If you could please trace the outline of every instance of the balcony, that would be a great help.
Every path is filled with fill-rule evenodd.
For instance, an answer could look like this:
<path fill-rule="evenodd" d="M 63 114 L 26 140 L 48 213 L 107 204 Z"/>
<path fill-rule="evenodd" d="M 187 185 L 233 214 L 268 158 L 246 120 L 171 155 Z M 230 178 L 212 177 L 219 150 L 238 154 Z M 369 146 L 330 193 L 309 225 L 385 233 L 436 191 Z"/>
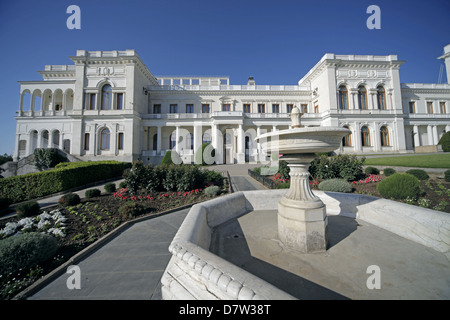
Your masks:
<path fill-rule="evenodd" d="M 302 91 L 310 91 L 309 87 L 305 87 L 294 85 L 212 85 L 208 86 L 198 85 L 162 85 L 158 86 L 150 86 L 148 90 L 159 91 L 285 91 L 289 92 Z"/>

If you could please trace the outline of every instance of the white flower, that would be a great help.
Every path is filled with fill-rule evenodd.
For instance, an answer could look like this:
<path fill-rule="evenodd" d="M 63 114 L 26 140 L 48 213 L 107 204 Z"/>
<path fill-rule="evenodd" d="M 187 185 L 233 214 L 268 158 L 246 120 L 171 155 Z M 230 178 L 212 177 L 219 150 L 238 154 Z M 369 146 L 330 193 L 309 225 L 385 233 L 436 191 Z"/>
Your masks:
<path fill-rule="evenodd" d="M 38 216 L 40 219 L 40 220 L 44 220 L 52 218 L 51 217 L 51 215 L 44 211 L 43 213 Z"/>
<path fill-rule="evenodd" d="M 39 229 L 42 229 L 49 225 L 51 225 L 50 221 L 46 220 L 40 220 L 37 225 L 38 230 Z"/>
<path fill-rule="evenodd" d="M 21 226 L 22 226 L 22 230 L 24 230 L 31 229 L 34 225 L 33 219 L 32 219 L 28 217 L 26 218 L 24 218 L 19 221 L 18 220 L 18 225 Z"/>
<path fill-rule="evenodd" d="M 60 229 L 56 228 L 50 228 L 47 232 L 47 233 L 52 234 L 58 237 L 65 237 L 65 236 L 64 232 Z"/>
<path fill-rule="evenodd" d="M 0 230 L 0 234 L 7 236 L 9 236 L 15 233 L 19 225 L 17 223 L 13 222 L 8 222 L 3 229 Z"/>

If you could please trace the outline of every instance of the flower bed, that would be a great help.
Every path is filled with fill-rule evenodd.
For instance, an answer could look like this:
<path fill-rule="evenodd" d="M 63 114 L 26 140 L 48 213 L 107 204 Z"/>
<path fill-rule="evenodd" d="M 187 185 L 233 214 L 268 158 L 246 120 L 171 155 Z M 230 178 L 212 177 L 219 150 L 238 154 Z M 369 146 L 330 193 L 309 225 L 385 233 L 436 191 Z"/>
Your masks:
<path fill-rule="evenodd" d="M 155 192 L 150 194 L 144 192 L 133 194 L 126 188 L 121 188 L 116 192 L 95 197 L 82 199 L 80 203 L 74 206 L 56 207 L 50 211 L 43 211 L 38 216 L 21 219 L 16 218 L 0 221 L 0 239 L 12 236 L 18 233 L 31 232 L 44 232 L 55 236 L 59 243 L 59 249 L 54 257 L 42 264 L 26 270 L 17 270 L 17 272 L 0 275 L 0 299 L 9 299 L 41 277 L 54 269 L 66 261 L 75 254 L 116 228 L 123 223 L 138 217 L 120 213 L 119 207 L 129 202 L 139 203 L 144 209 L 139 216 L 149 216 L 158 214 L 165 211 L 211 199 L 213 196 L 205 193 L 203 189 L 195 189 L 183 192 Z M 229 192 L 226 186 L 222 190 L 223 194 Z"/>

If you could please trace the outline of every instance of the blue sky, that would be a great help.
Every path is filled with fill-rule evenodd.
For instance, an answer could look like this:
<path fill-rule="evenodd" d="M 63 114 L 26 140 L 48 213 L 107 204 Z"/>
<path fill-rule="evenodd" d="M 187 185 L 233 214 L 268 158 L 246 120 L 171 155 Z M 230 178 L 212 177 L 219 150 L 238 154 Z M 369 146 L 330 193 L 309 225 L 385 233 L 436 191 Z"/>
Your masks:
<path fill-rule="evenodd" d="M 19 108 L 19 81 L 40 80 L 40 76 L 36 71 L 43 70 L 45 64 L 73 64 L 68 57 L 76 54 L 76 49 L 97 50 L 116 50 L 135 49 L 149 69 L 155 75 L 229 75 L 231 84 L 245 84 L 249 76 L 254 76 L 257 84 L 296 84 L 315 64 L 325 53 L 348 54 L 371 54 L 378 55 L 397 54 L 399 59 L 407 61 L 400 69 L 401 82 L 437 83 L 441 62 L 435 58 L 441 55 L 445 45 L 450 43 L 450 0 L 407 1 L 361 0 L 282 0 L 273 1 L 257 0 L 149 0 L 145 1 L 129 0 L 91 0 L 87 1 L 71 0 L 38 1 L 18 0 L 0 0 L 0 60 L 1 68 L 0 87 L 2 115 L 0 121 L 3 137 L 0 143 L 0 153 L 13 154 L 15 135 L 15 113 Z M 67 7 L 74 4 L 81 8 L 81 30 L 70 30 L 66 27 Z M 367 7 L 373 4 L 381 8 L 381 30 L 370 30 L 365 26 L 370 14 L 366 13 Z"/>

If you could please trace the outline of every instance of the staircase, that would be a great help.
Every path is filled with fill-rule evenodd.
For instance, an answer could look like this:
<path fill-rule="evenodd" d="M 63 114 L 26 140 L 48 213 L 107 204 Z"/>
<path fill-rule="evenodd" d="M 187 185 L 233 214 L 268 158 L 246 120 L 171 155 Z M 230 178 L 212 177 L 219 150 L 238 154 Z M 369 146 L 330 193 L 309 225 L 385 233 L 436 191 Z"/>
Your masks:
<path fill-rule="evenodd" d="M 34 165 L 34 154 L 31 154 L 23 158 L 18 161 L 11 161 L 7 162 L 0 166 L 0 177 L 6 178 L 8 177 L 22 175 L 35 172 L 40 172 Z M 57 149 L 58 153 L 66 158 L 70 162 L 76 162 L 83 161 L 78 158 L 62 150 Z"/>

